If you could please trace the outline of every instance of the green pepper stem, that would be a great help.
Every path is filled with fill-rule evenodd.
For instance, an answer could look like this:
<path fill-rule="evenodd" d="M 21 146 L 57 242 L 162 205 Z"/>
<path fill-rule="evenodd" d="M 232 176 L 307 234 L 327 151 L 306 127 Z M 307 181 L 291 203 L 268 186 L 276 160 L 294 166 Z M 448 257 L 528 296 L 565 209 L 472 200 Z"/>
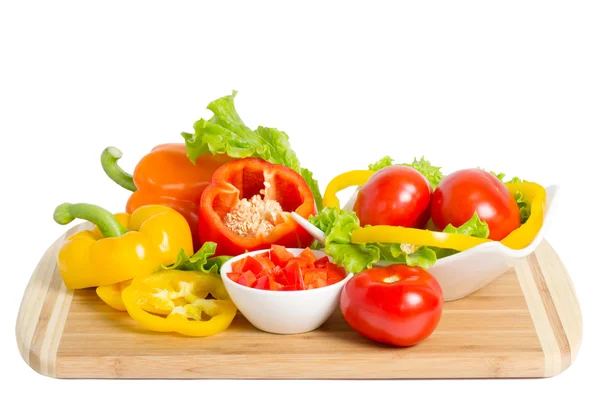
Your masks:
<path fill-rule="evenodd" d="M 56 208 L 54 212 L 54 220 L 58 223 L 62 225 L 68 224 L 77 218 L 89 221 L 97 225 L 101 233 L 104 238 L 113 237 L 118 237 L 126 233 L 127 229 L 121 225 L 113 214 L 103 208 L 95 205 L 84 203 L 79 203 L 73 204 L 67 203 L 63 203 Z"/>
<path fill-rule="evenodd" d="M 116 183 L 122 187 L 133 192 L 137 191 L 137 188 L 134 182 L 132 175 L 126 172 L 119 166 L 117 162 L 123 155 L 121 151 L 114 147 L 108 147 L 101 153 L 101 161 L 102 167 L 106 174 Z"/>

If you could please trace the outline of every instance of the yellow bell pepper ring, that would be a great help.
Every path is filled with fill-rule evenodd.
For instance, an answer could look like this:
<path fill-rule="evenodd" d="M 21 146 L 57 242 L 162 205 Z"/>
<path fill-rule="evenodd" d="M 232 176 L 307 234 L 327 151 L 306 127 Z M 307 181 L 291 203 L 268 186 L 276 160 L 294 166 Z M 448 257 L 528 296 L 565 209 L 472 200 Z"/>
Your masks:
<path fill-rule="evenodd" d="M 54 218 L 57 223 L 65 225 L 77 218 L 84 219 L 97 225 L 93 230 L 88 230 L 77 233 L 66 240 L 58 254 L 58 267 L 67 288 L 78 289 L 110 285 L 153 273 L 162 265 L 174 264 L 181 248 L 189 255 L 193 255 L 192 236 L 188 224 L 183 216 L 171 208 L 155 205 L 142 206 L 131 214 L 120 214 L 114 215 L 99 206 L 84 203 L 74 204 L 65 203 L 58 206 L 54 213 Z"/>
<path fill-rule="evenodd" d="M 237 308 L 230 299 L 219 276 L 212 274 L 195 271 L 164 270 L 145 277 L 134 278 L 130 285 L 123 290 L 122 299 L 129 315 L 143 327 L 152 331 L 163 332 L 173 332 L 188 336 L 202 337 L 211 336 L 226 330 L 236 316 Z M 205 299 L 210 292 L 214 299 Z"/>
<path fill-rule="evenodd" d="M 351 242 L 355 244 L 370 243 L 401 243 L 410 244 L 418 246 L 429 246 L 452 249 L 460 251 L 463 251 L 483 243 L 492 241 L 492 240 L 471 236 L 459 234 L 451 234 L 442 232 L 396 226 L 384 226 L 375 226 L 358 228 L 352 232 Z"/>
<path fill-rule="evenodd" d="M 510 192 L 514 195 L 518 192 L 522 193 L 526 201 L 530 202 L 531 208 L 530 215 L 526 222 L 503 239 L 501 243 L 510 248 L 515 250 L 519 250 L 525 248 L 535 239 L 543 224 L 544 220 L 544 214 L 546 202 L 546 191 L 544 187 L 536 183 L 530 182 L 523 182 L 521 183 L 512 183 L 506 184 Z"/>
<path fill-rule="evenodd" d="M 122 282 L 116 283 L 111 285 L 99 286 L 96 288 L 96 292 L 99 298 L 103 301 L 108 305 L 113 308 L 120 311 L 126 311 L 126 307 L 122 300 L 122 291 L 131 284 L 131 280 L 127 280 Z"/>
<path fill-rule="evenodd" d="M 352 186 L 363 186 L 375 172 L 368 170 L 357 170 L 351 171 L 339 175 L 332 179 L 326 188 L 323 199 L 323 207 L 334 207 L 340 204 L 336 194 L 345 189 Z"/>

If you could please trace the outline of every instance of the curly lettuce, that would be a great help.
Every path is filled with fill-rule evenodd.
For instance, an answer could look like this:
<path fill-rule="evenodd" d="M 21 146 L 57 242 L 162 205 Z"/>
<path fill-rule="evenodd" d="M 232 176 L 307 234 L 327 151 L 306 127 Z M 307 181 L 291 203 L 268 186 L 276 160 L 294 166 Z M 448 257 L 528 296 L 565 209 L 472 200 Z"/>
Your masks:
<path fill-rule="evenodd" d="M 481 220 L 477 212 L 475 212 L 470 220 L 458 227 L 449 224 L 444 228 L 443 232 L 451 234 L 460 234 L 483 238 L 488 238 L 489 234 L 489 226 L 485 221 Z M 436 254 L 438 259 L 457 253 L 458 251 L 452 249 L 438 248 L 433 248 Z"/>
<path fill-rule="evenodd" d="M 349 272 L 356 273 L 366 269 L 372 268 L 374 264 L 380 261 L 386 261 L 420 267 L 427 269 L 436 262 L 436 254 L 428 247 L 422 247 L 416 248 L 411 245 L 397 243 L 389 244 L 370 243 L 364 244 L 355 244 L 351 243 L 352 232 L 361 226 L 355 212 L 343 210 L 336 207 L 326 207 L 319 215 L 309 217 L 310 222 L 326 234 L 324 251 L 333 258 L 334 262 L 343 267 Z"/>
<path fill-rule="evenodd" d="M 169 270 L 171 269 L 187 271 L 201 271 L 207 273 L 218 273 L 225 262 L 232 258 L 232 256 L 214 256 L 216 250 L 217 244 L 213 242 L 205 242 L 202 246 L 195 254 L 190 257 L 186 254 L 184 250 L 180 249 L 175 263 L 169 266 L 161 266 L 162 269 Z"/>
<path fill-rule="evenodd" d="M 427 179 L 434 189 L 435 189 L 444 176 L 441 171 L 441 168 L 433 165 L 423 157 L 419 160 L 415 157 L 412 163 L 403 163 L 398 165 L 411 167 L 418 171 Z M 382 159 L 368 166 L 369 170 L 377 171 L 389 166 L 395 165 L 393 159 L 389 156 L 384 156 Z"/>
<path fill-rule="evenodd" d="M 224 96 L 210 103 L 207 108 L 213 112 L 213 116 L 209 120 L 201 119 L 193 123 L 194 133 L 181 133 L 186 142 L 187 155 L 194 164 L 199 156 L 209 153 L 216 154 L 226 154 L 233 158 L 257 157 L 272 163 L 284 165 L 298 172 L 303 178 L 313 194 L 318 210 L 322 208 L 322 198 L 317 181 L 315 180 L 311 171 L 302 167 L 296 154 L 291 148 L 288 135 L 284 132 L 274 128 L 259 126 L 255 131 L 245 125 L 235 108 L 234 101 L 237 91 L 233 91 L 231 95 Z"/>
<path fill-rule="evenodd" d="M 342 266 L 349 272 L 356 273 L 373 267 L 377 262 L 382 261 L 421 267 L 425 269 L 432 267 L 439 258 L 446 257 L 458 251 L 426 246 L 416 247 L 410 244 L 396 243 L 377 243 L 355 244 L 351 243 L 352 232 L 361 226 L 355 211 L 342 210 L 336 207 L 326 207 L 322 212 L 309 218 L 310 222 L 325 233 L 324 248 L 325 253 L 331 256 L 336 264 Z M 461 234 L 484 238 L 489 237 L 489 228 L 486 222 L 481 220 L 476 212 L 471 219 L 459 227 L 449 225 L 442 231 L 451 234 Z"/>

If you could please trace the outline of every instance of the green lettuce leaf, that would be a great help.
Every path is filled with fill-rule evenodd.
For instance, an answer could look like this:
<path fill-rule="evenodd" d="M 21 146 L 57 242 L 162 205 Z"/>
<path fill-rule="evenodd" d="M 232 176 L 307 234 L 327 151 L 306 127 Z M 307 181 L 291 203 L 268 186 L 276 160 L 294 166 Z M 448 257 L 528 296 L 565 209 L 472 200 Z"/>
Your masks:
<path fill-rule="evenodd" d="M 284 132 L 277 129 L 259 126 L 255 131 L 245 125 L 235 108 L 234 101 L 237 91 L 233 91 L 231 95 L 224 96 L 210 103 L 207 108 L 213 112 L 213 116 L 209 120 L 201 119 L 194 123 L 194 133 L 181 133 L 186 142 L 187 155 L 194 164 L 198 157 L 206 153 L 219 154 L 226 154 L 233 158 L 257 157 L 272 163 L 284 165 L 300 173 L 313 193 L 318 210 L 322 209 L 322 196 L 317 182 L 310 171 L 301 167 L 296 154 L 291 148 L 288 135 Z"/>
<path fill-rule="evenodd" d="M 460 234 L 483 238 L 487 238 L 489 235 L 489 227 L 485 221 L 481 220 L 477 212 L 476 211 L 470 219 L 459 227 L 455 227 L 451 224 L 449 224 L 444 228 L 443 232 L 453 234 Z M 433 248 L 436 254 L 438 259 L 457 253 L 458 251 L 451 249 L 441 248 Z"/>
<path fill-rule="evenodd" d="M 187 271 L 201 271 L 207 273 L 219 273 L 220 269 L 224 263 L 232 257 L 230 256 L 219 256 L 213 257 L 216 251 L 217 244 L 213 242 L 207 242 L 191 257 L 188 256 L 183 249 L 180 249 L 176 262 L 172 265 L 168 266 L 161 266 L 162 269 L 169 270 L 173 269 Z"/>
<path fill-rule="evenodd" d="M 441 171 L 441 168 L 433 165 L 423 157 L 419 160 L 415 157 L 412 163 L 403 163 L 399 165 L 411 167 L 420 172 L 430 183 L 434 189 L 435 189 L 444 176 Z M 389 156 L 386 156 L 374 163 L 369 165 L 369 170 L 377 171 L 386 167 L 394 165 L 393 159 Z"/>
<path fill-rule="evenodd" d="M 365 244 L 355 244 L 351 243 L 352 232 L 361 226 L 355 212 L 343 210 L 336 207 L 326 207 L 319 215 L 309 217 L 310 222 L 326 234 L 324 252 L 330 255 L 335 263 L 343 267 L 349 272 L 356 273 L 366 269 L 372 268 L 375 263 L 381 260 L 396 263 L 427 268 L 431 267 L 436 261 L 436 253 L 428 247 L 421 247 L 415 250 L 413 246 L 394 243 L 388 244 L 371 243 Z"/>
<path fill-rule="evenodd" d="M 394 163 L 393 159 L 388 155 L 389 156 L 384 156 L 383 158 L 372 164 L 369 164 L 368 169 L 372 171 L 377 171 L 389 166 L 392 166 Z"/>
<path fill-rule="evenodd" d="M 507 181 L 503 180 L 506 176 L 506 174 L 501 172 L 502 173 L 496 173 L 493 171 L 489 171 L 489 173 L 493 175 L 501 181 L 506 184 L 509 183 L 519 183 L 526 182 L 526 181 L 518 177 L 514 177 Z M 485 170 L 485 169 L 480 168 L 480 169 Z"/>
<path fill-rule="evenodd" d="M 451 224 L 449 224 L 444 228 L 443 232 L 451 234 L 460 234 L 478 237 L 481 238 L 487 238 L 489 235 L 489 228 L 486 222 L 481 220 L 477 212 L 476 211 L 470 219 L 459 227 L 455 227 Z"/>
<path fill-rule="evenodd" d="M 521 225 L 525 223 L 529 217 L 531 213 L 531 204 L 525 198 L 521 191 L 517 191 L 514 196 L 515 199 L 519 208 L 520 213 L 520 217 Z"/>

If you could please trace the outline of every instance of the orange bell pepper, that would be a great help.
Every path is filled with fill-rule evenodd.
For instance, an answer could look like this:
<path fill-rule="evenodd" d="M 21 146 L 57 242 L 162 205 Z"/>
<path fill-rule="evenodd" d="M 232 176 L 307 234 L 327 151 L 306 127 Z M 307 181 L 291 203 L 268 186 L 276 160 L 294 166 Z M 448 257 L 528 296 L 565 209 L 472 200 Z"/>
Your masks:
<path fill-rule="evenodd" d="M 233 159 L 225 155 L 219 155 L 205 154 L 197 158 L 195 166 L 188 158 L 185 144 L 171 143 L 157 146 L 140 160 L 135 169 L 132 176 L 119 167 L 117 162 L 122 156 L 122 152 L 117 148 L 109 147 L 104 150 L 101 157 L 102 166 L 107 175 L 115 182 L 121 186 L 133 192 L 127 203 L 126 212 L 131 213 L 141 206 L 157 204 L 171 207 L 183 215 L 189 223 L 194 239 L 194 250 L 200 249 L 200 245 L 197 233 L 199 204 L 202 193 L 209 183 L 215 170 L 223 164 Z"/>

